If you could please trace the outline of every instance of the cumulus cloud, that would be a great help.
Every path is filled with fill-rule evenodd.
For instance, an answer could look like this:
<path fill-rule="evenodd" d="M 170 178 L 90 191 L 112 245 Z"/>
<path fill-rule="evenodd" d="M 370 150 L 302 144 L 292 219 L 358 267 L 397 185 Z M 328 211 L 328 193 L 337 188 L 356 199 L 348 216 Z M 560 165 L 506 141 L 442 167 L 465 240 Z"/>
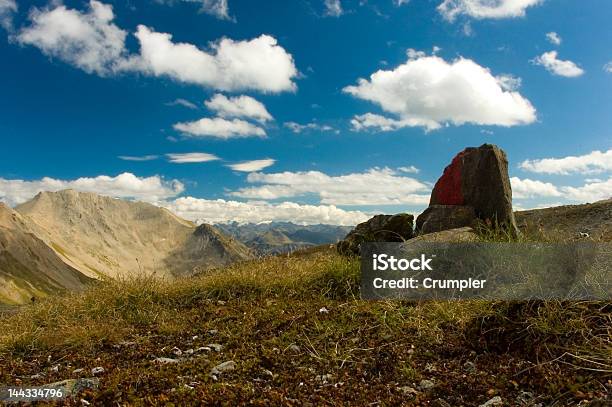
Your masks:
<path fill-rule="evenodd" d="M 232 164 L 226 165 L 230 168 L 235 171 L 246 172 L 255 172 L 260 171 L 264 169 L 273 165 L 277 160 L 266 158 L 268 159 L 255 160 Z"/>
<path fill-rule="evenodd" d="M 16 2 L 13 0 L 0 0 L 0 24 L 4 29 L 8 31 L 12 31 L 13 27 L 13 17 L 16 12 L 18 8 Z"/>
<path fill-rule="evenodd" d="M 603 70 L 608 73 L 612 73 L 612 61 L 611 61 L 604 65 Z"/>
<path fill-rule="evenodd" d="M 283 125 L 294 133 L 298 134 L 307 131 L 333 131 L 338 133 L 338 130 L 328 125 L 322 125 L 315 122 L 311 122 L 306 124 L 302 124 L 294 122 L 285 122 Z"/>
<path fill-rule="evenodd" d="M 509 76 L 494 77 L 488 69 L 479 65 L 470 59 L 462 58 L 449 62 L 435 55 L 427 56 L 420 52 L 409 49 L 407 62 L 391 70 L 380 70 L 372 74 L 369 79 L 359 79 L 357 85 L 347 86 L 343 91 L 356 97 L 376 103 L 386 112 L 395 114 L 398 118 L 390 118 L 370 113 L 355 117 L 352 124 L 355 129 L 376 128 L 383 130 L 391 130 L 403 127 L 423 126 L 428 130 L 436 130 L 446 123 L 457 125 L 468 123 L 487 125 L 512 126 L 533 123 L 536 119 L 536 111 L 528 100 L 510 86 L 516 87 L 519 83 L 516 78 L 509 82 Z"/>
<path fill-rule="evenodd" d="M 199 163 L 213 161 L 221 159 L 213 154 L 194 152 L 192 153 L 176 153 L 166 154 L 166 156 L 170 162 L 175 163 Z"/>
<path fill-rule="evenodd" d="M 191 109 L 195 110 L 199 108 L 198 107 L 197 105 L 185 99 L 181 98 L 178 98 L 174 100 L 175 101 L 165 103 L 168 106 L 182 106 Z"/>
<path fill-rule="evenodd" d="M 546 36 L 547 40 L 554 45 L 559 45 L 562 43 L 562 39 L 557 32 L 550 32 L 546 34 Z"/>
<path fill-rule="evenodd" d="M 283 49 L 274 37 L 267 35 L 262 35 L 251 40 L 237 41 L 226 38 L 210 45 L 210 51 L 200 49 L 191 44 L 173 42 L 171 34 L 156 32 L 143 25 L 139 25 L 135 35 L 140 45 L 140 55 L 132 57 L 129 61 L 123 64 L 122 69 L 139 71 L 150 75 L 169 77 L 180 82 L 195 84 L 226 91 L 253 90 L 268 92 L 295 91 L 296 86 L 293 80 L 298 74 L 292 56 Z"/>
<path fill-rule="evenodd" d="M 525 15 L 527 8 L 540 4 L 544 0 L 450 0 L 444 0 L 437 8 L 444 18 L 452 22 L 460 15 L 464 15 L 470 17 L 478 19 L 497 19 L 521 17 Z"/>
<path fill-rule="evenodd" d="M 563 187 L 562 190 L 565 197 L 570 200 L 581 202 L 593 202 L 612 198 L 612 176 L 605 181 L 597 180 L 594 182 L 588 182 L 584 185 L 579 187 Z"/>
<path fill-rule="evenodd" d="M 253 119 L 262 122 L 273 120 L 273 118 L 262 103 L 251 97 L 244 95 L 229 98 L 221 94 L 216 94 L 204 103 L 207 108 L 222 117 L 241 117 Z"/>
<path fill-rule="evenodd" d="M 126 32 L 113 24 L 114 15 L 112 6 L 93 0 L 89 4 L 89 9 L 85 12 L 67 8 L 63 4 L 51 9 L 33 9 L 30 14 L 31 25 L 21 29 L 16 38 L 19 43 L 35 46 L 48 56 L 62 60 L 87 72 L 105 76 L 115 71 L 117 62 L 126 56 L 125 44 Z"/>
<path fill-rule="evenodd" d="M 332 205 L 302 205 L 290 202 L 275 204 L 263 202 L 243 202 L 223 200 L 209 200 L 190 197 L 182 197 L 163 205 L 170 210 L 185 219 L 210 223 L 225 223 L 229 222 L 250 223 L 257 223 L 275 221 L 288 221 L 298 224 L 328 224 L 352 226 L 369 219 L 368 215 L 360 211 L 349 211 L 338 208 Z"/>
<path fill-rule="evenodd" d="M 549 158 L 530 160 L 526 160 L 520 163 L 519 167 L 528 171 L 538 173 L 567 175 L 572 173 L 587 174 L 601 173 L 608 171 L 612 171 L 612 148 L 610 150 L 603 152 L 597 150 L 587 154 L 579 156 L 569 156 L 561 158 Z"/>
<path fill-rule="evenodd" d="M 158 155 L 146 155 L 142 156 L 118 156 L 119 159 L 126 161 L 134 161 L 139 162 L 150 161 L 154 160 L 158 158 Z"/>
<path fill-rule="evenodd" d="M 539 197 L 558 197 L 562 195 L 558 188 L 553 184 L 535 180 L 527 179 L 521 179 L 517 177 L 510 178 L 513 195 L 513 198 L 520 199 Z"/>
<path fill-rule="evenodd" d="M 140 54 L 130 54 L 125 47 L 126 32 L 115 25 L 112 6 L 91 0 L 88 10 L 82 12 L 53 2 L 53 6 L 43 9 L 34 9 L 30 14 L 31 24 L 20 31 L 16 37 L 18 42 L 35 46 L 48 56 L 62 60 L 87 72 L 104 76 L 126 72 L 135 72 L 158 77 L 168 77 L 177 81 L 227 91 L 250 90 L 269 92 L 296 91 L 294 80 L 299 75 L 292 56 L 271 36 L 265 34 L 251 40 L 235 41 L 225 37 L 213 43 L 205 50 L 188 43 L 173 42 L 171 34 L 157 32 L 143 25 L 139 25 L 135 34 L 140 46 Z M 14 0 L 0 0 L 3 4 Z M 217 4 L 218 0 L 209 2 Z"/>
<path fill-rule="evenodd" d="M 577 77 L 584 74 L 584 70 L 580 68 L 577 64 L 569 60 L 559 60 L 557 51 L 548 51 L 532 60 L 533 64 L 542 66 L 552 74 L 565 77 Z"/>
<path fill-rule="evenodd" d="M 271 173 L 273 174 L 254 173 L 248 174 L 247 181 L 252 184 L 261 184 L 256 186 L 246 187 L 229 193 L 233 196 L 250 199 L 273 200 L 277 199 L 313 195 L 318 196 L 322 204 L 343 205 L 349 206 L 354 205 L 427 205 L 429 201 L 429 186 L 413 178 L 401 176 L 395 171 L 388 168 L 374 168 L 362 173 L 354 173 L 337 176 L 331 176 L 318 171 Z"/>
<path fill-rule="evenodd" d="M 341 2 L 340 0 L 324 0 L 325 10 L 325 15 L 327 16 L 338 17 L 342 15 L 344 13 Z"/>
<path fill-rule="evenodd" d="M 221 118 L 203 118 L 199 120 L 190 122 L 182 122 L 174 124 L 173 128 L 189 136 L 198 137 L 206 137 L 222 139 L 253 137 L 265 137 L 266 133 L 264 129 L 246 121 L 238 119 L 228 120 Z"/>
<path fill-rule="evenodd" d="M 91 178 L 84 177 L 73 180 L 62 180 L 46 177 L 39 180 L 30 181 L 17 179 L 8 179 L 0 178 L 0 200 L 12 206 L 22 203 L 30 199 L 40 192 L 47 191 L 57 191 L 67 189 L 72 189 L 83 192 L 91 192 L 112 197 L 136 199 L 151 202 L 156 202 L 175 197 L 184 191 L 184 186 L 179 180 L 166 180 L 159 176 L 139 177 L 131 173 L 123 173 L 114 177 L 103 175 Z"/>

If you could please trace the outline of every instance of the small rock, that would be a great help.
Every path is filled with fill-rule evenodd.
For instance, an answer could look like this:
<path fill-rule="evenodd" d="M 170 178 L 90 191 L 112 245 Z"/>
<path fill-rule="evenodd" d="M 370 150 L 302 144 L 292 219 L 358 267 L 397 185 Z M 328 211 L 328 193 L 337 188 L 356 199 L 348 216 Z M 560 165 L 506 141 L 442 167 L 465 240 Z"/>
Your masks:
<path fill-rule="evenodd" d="M 211 369 L 211 375 L 217 376 L 218 375 L 235 370 L 236 368 L 236 364 L 237 363 L 232 360 L 221 363 Z"/>
<path fill-rule="evenodd" d="M 215 351 L 218 352 L 220 352 L 222 350 L 223 346 L 219 344 L 215 343 L 211 344 L 206 345 Z"/>
<path fill-rule="evenodd" d="M 294 344 L 291 344 L 288 349 L 293 352 L 295 353 L 299 353 L 301 350 L 299 346 Z"/>
<path fill-rule="evenodd" d="M 211 348 L 207 346 L 203 346 L 205 347 L 200 347 L 195 350 L 195 352 L 211 351 Z"/>
<path fill-rule="evenodd" d="M 419 383 L 419 388 L 424 391 L 432 388 L 436 386 L 435 385 L 434 382 L 430 380 L 424 379 Z"/>
<path fill-rule="evenodd" d="M 102 367 L 96 367 L 91 370 L 92 375 L 96 375 L 104 373 L 105 369 Z"/>
<path fill-rule="evenodd" d="M 89 406 L 91 403 L 84 399 L 81 399 L 80 401 L 82 405 L 87 406 Z"/>
<path fill-rule="evenodd" d="M 81 368 L 78 368 L 72 371 L 74 372 L 71 373 L 75 374 L 78 374 L 84 372 L 85 369 Z"/>
<path fill-rule="evenodd" d="M 502 406 L 503 404 L 502 398 L 499 396 L 495 396 L 483 404 L 482 404 L 478 407 L 487 407 L 498 406 Z"/>
<path fill-rule="evenodd" d="M 398 388 L 398 390 L 402 392 L 404 395 L 413 396 L 419 393 L 419 391 L 412 387 L 408 386 L 403 386 Z"/>
<path fill-rule="evenodd" d="M 212 335 L 216 335 L 218 332 L 218 330 L 214 329 L 210 330 L 207 332 Z"/>
<path fill-rule="evenodd" d="M 45 377 L 44 373 L 38 373 L 29 377 L 32 379 L 41 379 Z"/>
<path fill-rule="evenodd" d="M 329 313 L 329 310 L 325 307 L 323 307 L 319 309 L 319 313 L 323 313 L 325 314 Z"/>
<path fill-rule="evenodd" d="M 334 377 L 330 374 L 323 374 L 325 375 L 320 375 L 316 376 L 316 380 L 323 383 L 327 383 L 331 381 L 333 378 Z"/>
<path fill-rule="evenodd" d="M 171 350 L 171 352 L 177 356 L 181 356 L 183 352 L 177 347 L 173 347 Z"/>
<path fill-rule="evenodd" d="M 194 341 L 198 339 L 199 338 L 198 335 L 196 335 L 192 337 L 192 341 Z"/>
<path fill-rule="evenodd" d="M 164 357 L 161 357 L 154 359 L 154 363 L 163 364 L 173 364 L 181 362 L 177 359 L 168 358 Z"/>
<path fill-rule="evenodd" d="M 44 385 L 43 387 L 48 388 L 62 389 L 64 396 L 69 396 L 74 395 L 86 389 L 98 390 L 100 382 L 99 378 L 82 378 L 80 379 L 70 379 L 62 381 Z"/>
<path fill-rule="evenodd" d="M 58 372 L 60 367 L 60 365 L 56 365 L 50 368 L 51 373 L 52 372 Z"/>
<path fill-rule="evenodd" d="M 188 355 L 192 355 L 194 352 L 194 350 L 193 349 L 189 349 L 184 352 L 184 353 Z"/>
<path fill-rule="evenodd" d="M 218 300 L 217 303 L 219 305 L 225 305 L 226 303 L 226 301 L 220 300 Z"/>

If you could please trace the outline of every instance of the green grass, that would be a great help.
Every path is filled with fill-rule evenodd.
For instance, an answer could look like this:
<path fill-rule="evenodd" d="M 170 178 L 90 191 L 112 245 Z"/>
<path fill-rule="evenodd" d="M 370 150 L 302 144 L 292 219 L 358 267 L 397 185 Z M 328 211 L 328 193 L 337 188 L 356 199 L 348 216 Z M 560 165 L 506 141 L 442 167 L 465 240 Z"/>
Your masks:
<path fill-rule="evenodd" d="M 12 316 L 0 317 L 0 384 L 41 384 L 72 377 L 74 368 L 105 367 L 100 391 L 81 395 L 97 404 L 164 405 L 217 404 L 296 405 L 365 405 L 381 401 L 382 405 L 426 405 L 439 397 L 454 405 L 476 406 L 499 394 L 511 406 L 522 391 L 531 391 L 540 403 L 564 405 L 605 396 L 607 381 L 612 377 L 611 304 L 578 302 L 513 303 L 478 301 L 426 302 L 389 301 L 373 302 L 359 300 L 359 260 L 341 257 L 329 250 L 311 251 L 305 254 L 267 258 L 208 272 L 195 278 L 169 282 L 148 278 L 104 282 L 79 295 L 46 299 Z M 174 357 L 171 348 L 192 349 L 218 342 L 224 350 L 186 359 L 183 363 L 161 366 L 152 364 L 156 356 Z M 214 381 L 208 374 L 214 365 L 233 359 L 238 368 Z M 435 388 L 410 397 L 398 389 L 403 386 L 417 387 L 420 379 L 434 380 Z M 465 362 L 475 363 L 476 371 L 465 371 Z M 316 376 L 331 374 L 329 383 L 321 382 Z M 32 380 L 29 376 L 43 371 L 46 377 Z M 49 367 L 60 364 L 58 373 Z"/>

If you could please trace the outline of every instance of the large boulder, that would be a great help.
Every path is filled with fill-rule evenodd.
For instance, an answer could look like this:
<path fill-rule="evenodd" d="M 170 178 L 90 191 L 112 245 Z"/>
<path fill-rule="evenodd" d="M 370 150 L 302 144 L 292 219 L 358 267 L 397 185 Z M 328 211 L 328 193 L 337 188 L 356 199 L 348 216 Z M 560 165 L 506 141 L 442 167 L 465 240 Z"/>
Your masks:
<path fill-rule="evenodd" d="M 444 217 L 448 210 L 447 206 L 465 206 L 473 208 L 475 217 L 490 225 L 498 225 L 506 229 L 513 235 L 519 234 L 512 208 L 512 194 L 508 171 L 508 163 L 506 155 L 499 147 L 489 144 L 484 144 L 477 148 L 473 147 L 467 148 L 455 156 L 450 165 L 446 167 L 443 174 L 436 183 L 431 195 L 430 206 L 417 220 L 417 225 L 427 224 L 428 219 Z M 441 230 L 457 226 L 450 220 L 448 226 L 443 222 L 436 222 Z M 437 231 L 435 227 L 430 227 L 427 233 Z"/>
<path fill-rule="evenodd" d="M 345 255 L 358 255 L 360 251 L 360 245 L 365 242 L 379 241 L 382 242 L 400 242 L 414 237 L 413 215 L 403 213 L 395 215 L 377 215 L 367 221 L 357 225 L 342 241 L 338 242 L 337 247 L 338 252 Z"/>
<path fill-rule="evenodd" d="M 458 205 L 431 205 L 417 218 L 416 229 L 422 234 L 426 234 L 451 229 L 459 228 L 473 225 L 476 220 L 476 216 L 474 208 L 470 206 Z"/>

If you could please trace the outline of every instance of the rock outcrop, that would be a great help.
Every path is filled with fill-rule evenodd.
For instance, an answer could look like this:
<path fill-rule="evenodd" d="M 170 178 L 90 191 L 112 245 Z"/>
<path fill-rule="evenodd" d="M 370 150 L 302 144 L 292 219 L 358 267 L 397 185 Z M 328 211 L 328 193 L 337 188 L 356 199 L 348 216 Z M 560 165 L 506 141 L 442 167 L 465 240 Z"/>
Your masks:
<path fill-rule="evenodd" d="M 459 228 L 473 225 L 476 219 L 476 215 L 473 207 L 460 205 L 431 205 L 417 218 L 416 229 L 422 234 L 426 234 L 451 229 Z"/>
<path fill-rule="evenodd" d="M 379 241 L 390 242 L 400 242 L 412 238 L 414 234 L 413 215 L 403 213 L 395 215 L 377 215 L 367 221 L 357 225 L 345 238 L 337 244 L 337 249 L 339 253 L 346 255 L 358 255 L 360 251 L 360 245 L 365 242 Z"/>
<path fill-rule="evenodd" d="M 428 233 L 460 226 L 467 226 L 470 209 L 461 209 L 449 210 L 448 206 L 471 207 L 476 218 L 488 224 L 497 225 L 506 229 L 512 234 L 518 234 L 518 230 L 512 209 L 512 194 L 508 171 L 508 163 L 506 155 L 500 148 L 494 145 L 485 144 L 477 148 L 470 147 L 457 154 L 436 183 L 431 195 L 430 206 L 417 220 L 417 229 L 419 233 Z M 452 219 L 447 216 L 460 214 L 461 222 Z M 426 226 L 425 230 L 418 229 L 419 226 Z"/>

